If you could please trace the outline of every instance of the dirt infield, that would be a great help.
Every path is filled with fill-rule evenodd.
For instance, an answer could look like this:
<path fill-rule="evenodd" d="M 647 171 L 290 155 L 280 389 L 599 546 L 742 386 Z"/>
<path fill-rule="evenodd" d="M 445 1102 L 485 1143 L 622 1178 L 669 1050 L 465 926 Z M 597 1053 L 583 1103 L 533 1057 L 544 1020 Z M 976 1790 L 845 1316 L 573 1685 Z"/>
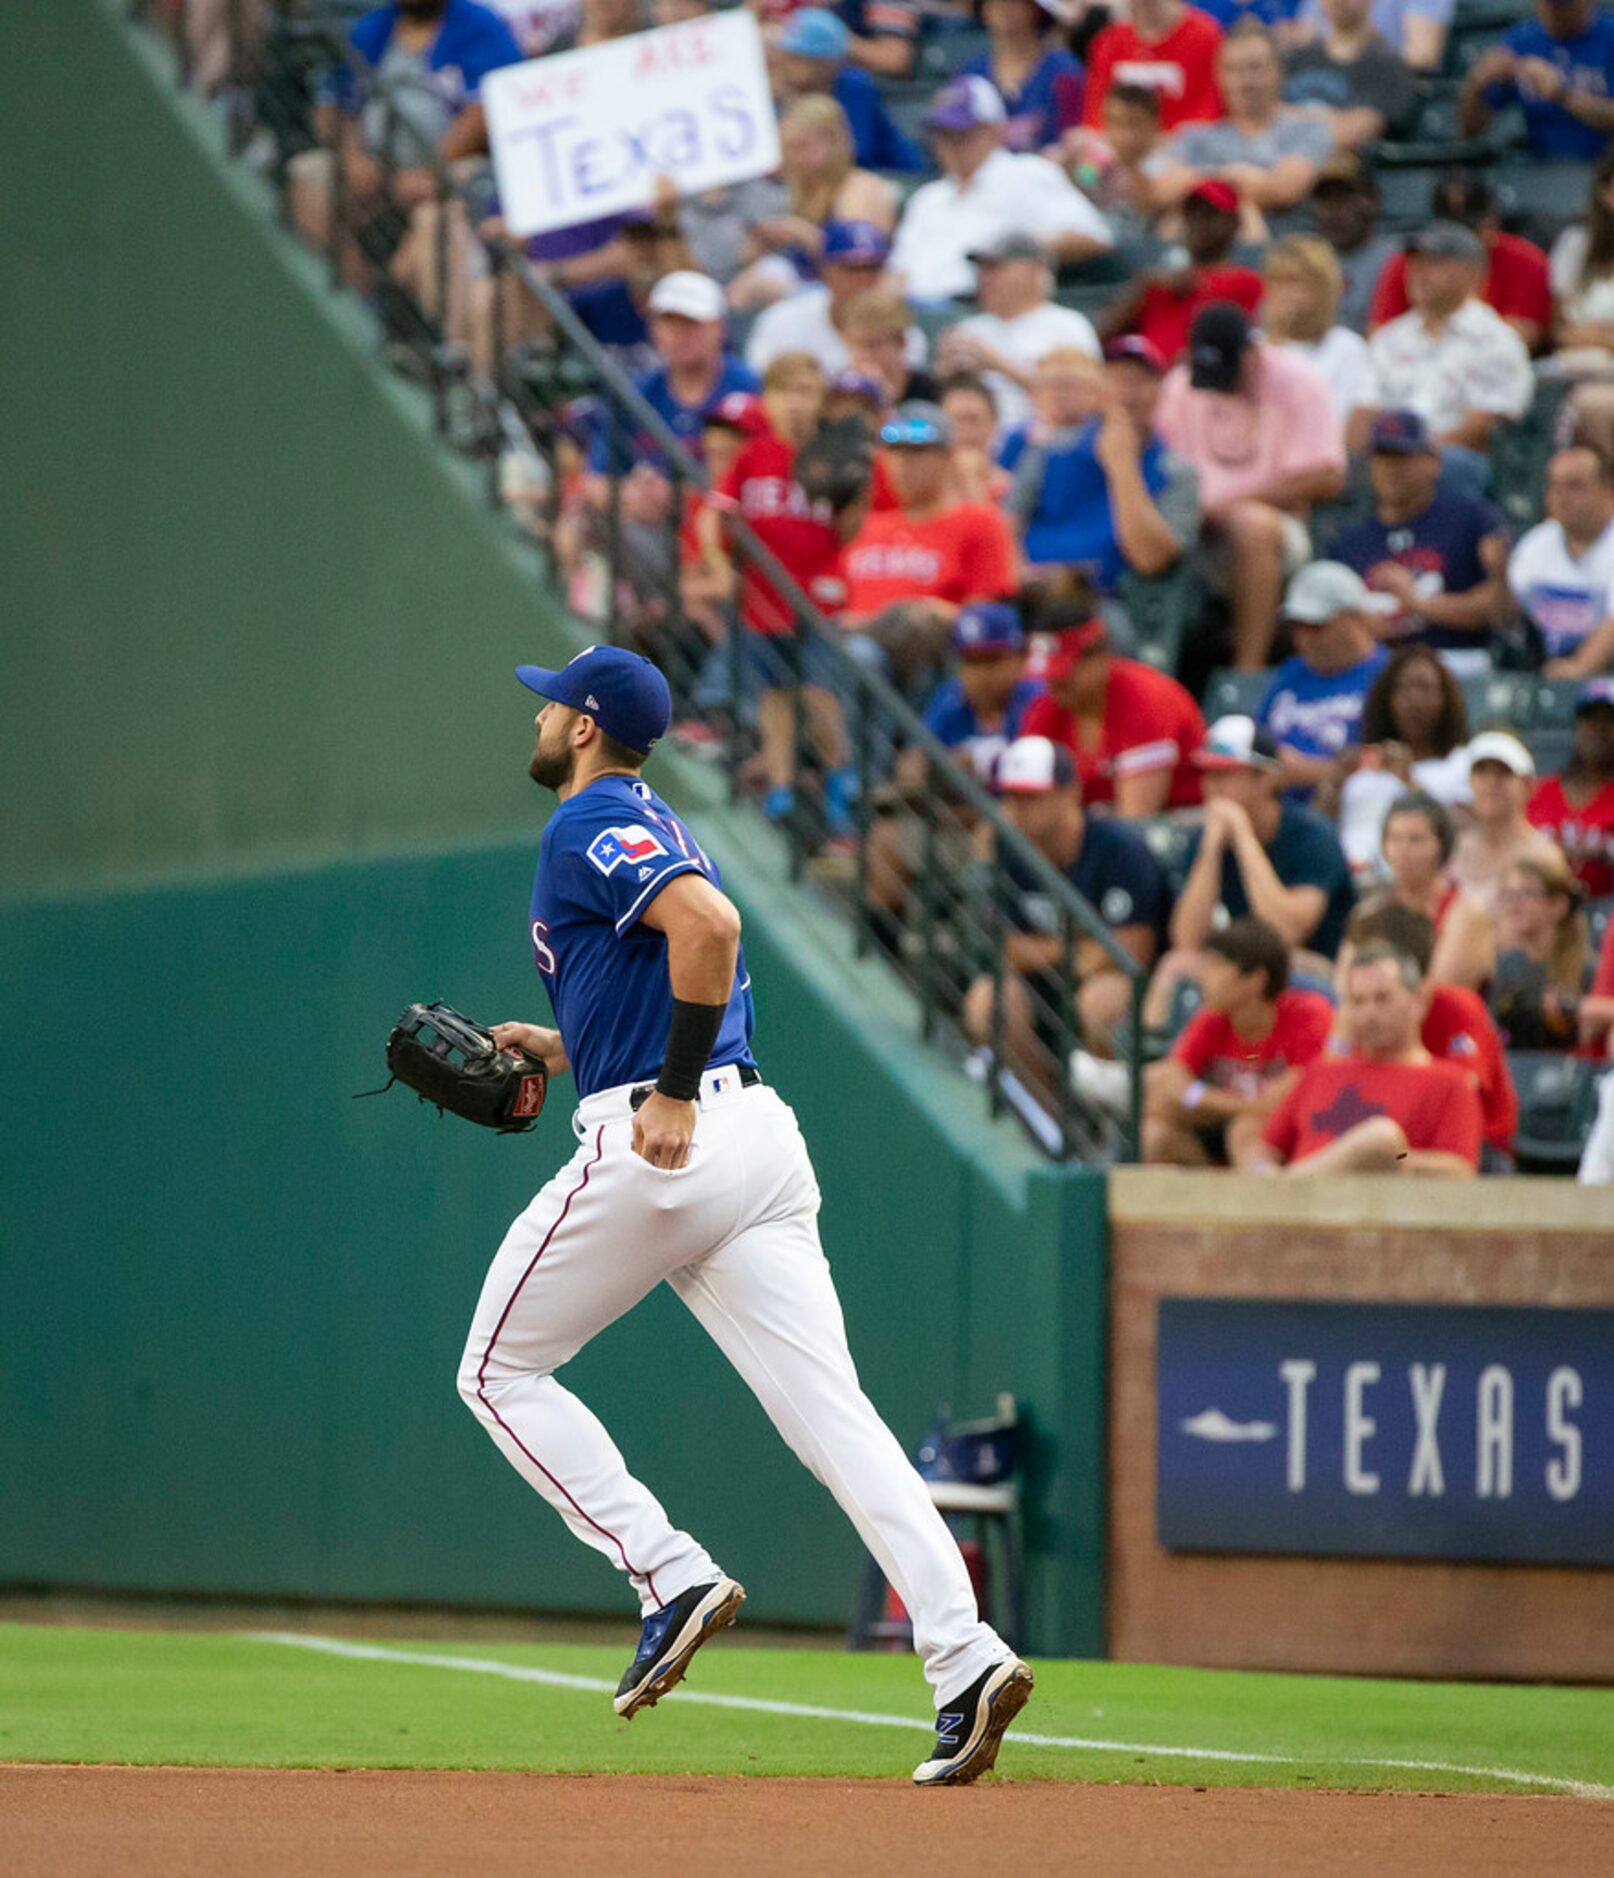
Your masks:
<path fill-rule="evenodd" d="M 549 1776 L 453 1772 L 219 1770 L 0 1766 L 0 1841 L 7 1878 L 184 1878 L 228 1872 L 231 1878 L 487 1878 L 554 1869 L 572 1878 L 653 1869 L 695 1874 L 924 1874 L 1073 1871 L 1088 1873 L 1313 1874 L 1579 1874 L 1605 1871 L 1614 1831 L 1614 1803 L 1520 1797 L 1384 1795 L 1003 1783 L 927 1794 L 894 1783 Z"/>

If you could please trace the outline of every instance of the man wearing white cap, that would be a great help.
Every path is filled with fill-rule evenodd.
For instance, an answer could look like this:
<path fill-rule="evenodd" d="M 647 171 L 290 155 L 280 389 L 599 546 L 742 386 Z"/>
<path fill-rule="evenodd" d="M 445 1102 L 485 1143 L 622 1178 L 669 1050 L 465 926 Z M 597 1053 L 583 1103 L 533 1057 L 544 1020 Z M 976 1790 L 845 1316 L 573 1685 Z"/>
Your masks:
<path fill-rule="evenodd" d="M 758 378 L 744 362 L 726 350 L 724 292 L 714 279 L 691 270 L 678 270 L 662 276 L 653 287 L 648 302 L 650 335 L 661 364 L 634 379 L 638 392 L 695 454 L 707 411 L 734 392 L 756 393 L 760 388 Z M 662 455 L 651 438 L 625 433 L 619 444 L 617 467 L 622 470 L 635 460 L 661 465 Z M 612 468 L 609 427 L 603 420 L 596 425 L 589 447 L 589 470 L 600 478 Z"/>
<path fill-rule="evenodd" d="M 1366 693 L 1390 656 L 1375 636 L 1374 619 L 1396 603 L 1371 592 L 1358 574 L 1336 561 L 1318 561 L 1301 570 L 1288 584 L 1282 610 L 1296 653 L 1280 665 L 1254 714 L 1256 723 L 1274 738 L 1289 788 L 1303 797 L 1335 770 L 1343 756 L 1358 744 Z"/>
<path fill-rule="evenodd" d="M 943 177 L 916 190 L 902 215 L 892 253 L 892 269 L 901 277 L 910 300 L 933 302 L 968 296 L 974 291 L 975 269 L 969 257 L 1017 231 L 1032 236 L 1053 264 L 1079 261 L 1113 247 L 1113 236 L 1103 216 L 1054 163 L 1035 155 L 1013 155 L 1002 146 L 1007 109 L 991 80 L 976 75 L 956 78 L 940 90 L 925 120 Z"/>
<path fill-rule="evenodd" d="M 1170 894 L 1162 869 L 1141 837 L 1120 821 L 1087 817 L 1071 752 L 1044 737 L 1022 736 L 1008 745 L 999 762 L 993 783 L 1007 818 L 1092 905 L 1118 942 L 1146 972 L 1157 954 Z M 1055 1048 L 1064 981 L 1060 966 L 1060 921 L 1042 896 L 1005 856 L 1012 903 L 1008 908 L 1002 979 L 1004 1058 L 1027 1087 L 1052 1107 L 1061 1066 Z M 1079 936 L 1070 962 L 1076 981 L 1076 1014 L 1087 1050 L 1108 1057 L 1115 1032 L 1131 1015 L 1131 979 L 1096 940 Z M 966 1032 L 974 1043 L 986 1045 L 993 1037 L 993 977 L 987 973 L 970 986 L 963 1011 Z"/>

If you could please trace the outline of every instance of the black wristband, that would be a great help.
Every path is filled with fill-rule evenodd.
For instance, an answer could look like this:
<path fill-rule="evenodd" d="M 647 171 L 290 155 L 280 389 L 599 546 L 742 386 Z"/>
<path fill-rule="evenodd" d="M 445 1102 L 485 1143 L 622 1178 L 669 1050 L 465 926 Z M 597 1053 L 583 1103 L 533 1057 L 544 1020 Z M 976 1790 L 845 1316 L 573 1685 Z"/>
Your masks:
<path fill-rule="evenodd" d="M 691 1101 L 698 1096 L 701 1078 L 709 1061 L 728 1008 L 726 1004 L 711 1005 L 675 998 L 663 1063 L 656 1085 L 657 1092 L 676 1100 Z"/>

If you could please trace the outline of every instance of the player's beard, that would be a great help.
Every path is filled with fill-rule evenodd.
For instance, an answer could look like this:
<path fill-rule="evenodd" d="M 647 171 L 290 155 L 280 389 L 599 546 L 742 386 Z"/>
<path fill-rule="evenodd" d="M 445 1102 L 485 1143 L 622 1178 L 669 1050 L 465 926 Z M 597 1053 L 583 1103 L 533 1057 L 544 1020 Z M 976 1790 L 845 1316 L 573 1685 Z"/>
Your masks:
<path fill-rule="evenodd" d="M 576 753 L 569 745 L 558 751 L 546 751 L 540 742 L 535 749 L 529 764 L 529 775 L 533 783 L 557 793 L 571 781 L 575 769 Z"/>

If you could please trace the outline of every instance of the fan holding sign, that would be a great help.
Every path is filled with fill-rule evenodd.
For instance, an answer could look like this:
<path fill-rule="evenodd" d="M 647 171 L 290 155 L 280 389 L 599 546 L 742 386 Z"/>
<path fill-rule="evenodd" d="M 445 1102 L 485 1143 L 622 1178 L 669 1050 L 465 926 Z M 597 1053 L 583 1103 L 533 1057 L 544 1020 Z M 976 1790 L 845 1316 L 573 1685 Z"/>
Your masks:
<path fill-rule="evenodd" d="M 663 176 L 682 196 L 771 173 L 780 163 L 777 128 L 757 23 L 749 13 L 737 10 L 506 68 L 484 83 L 483 94 L 505 225 L 516 236 L 539 234 L 649 205 Z"/>

